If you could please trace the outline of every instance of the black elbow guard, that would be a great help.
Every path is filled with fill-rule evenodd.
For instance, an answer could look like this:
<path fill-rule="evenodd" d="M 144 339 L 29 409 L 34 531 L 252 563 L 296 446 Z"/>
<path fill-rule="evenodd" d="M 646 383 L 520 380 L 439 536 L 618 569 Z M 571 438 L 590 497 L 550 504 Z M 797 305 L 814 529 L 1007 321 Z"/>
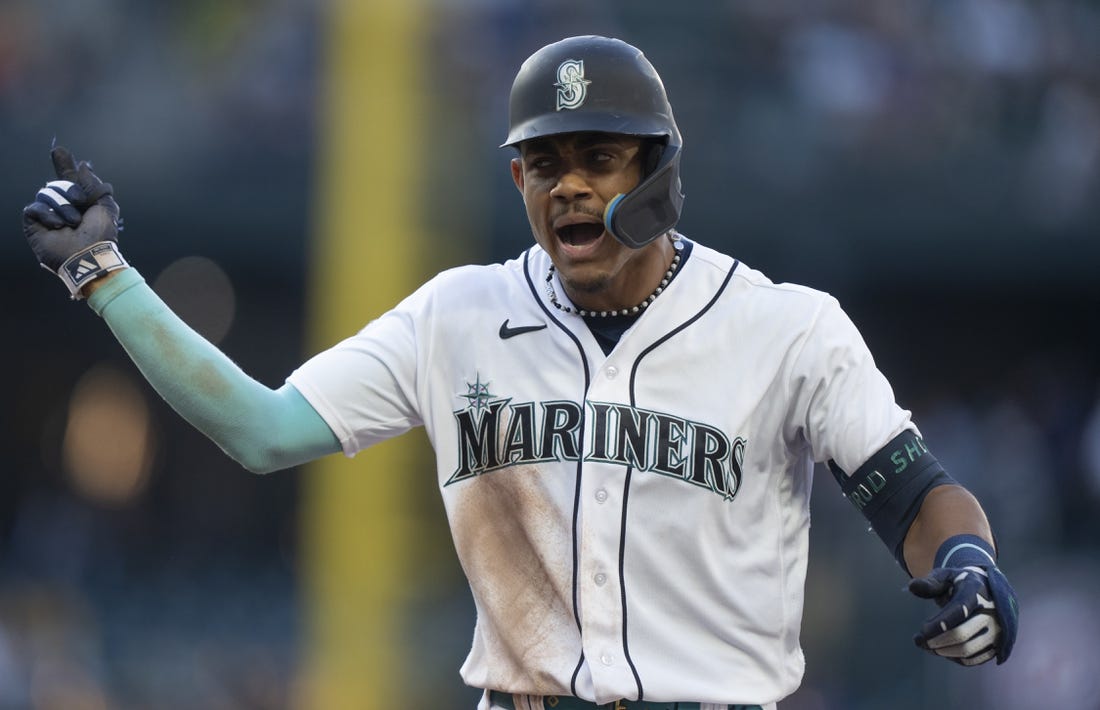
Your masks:
<path fill-rule="evenodd" d="M 890 441 L 854 472 L 850 476 L 831 460 L 827 463 L 845 495 L 868 520 L 873 530 L 885 543 L 901 566 L 908 573 L 903 554 L 904 539 L 928 492 L 936 486 L 955 483 L 927 448 L 921 438 L 914 431 L 906 430 Z"/>

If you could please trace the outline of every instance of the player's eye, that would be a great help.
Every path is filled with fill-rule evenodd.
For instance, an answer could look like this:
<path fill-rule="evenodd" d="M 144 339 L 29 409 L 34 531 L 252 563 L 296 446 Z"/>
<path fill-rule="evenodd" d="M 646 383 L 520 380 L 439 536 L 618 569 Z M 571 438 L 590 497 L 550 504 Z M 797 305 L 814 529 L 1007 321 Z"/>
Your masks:
<path fill-rule="evenodd" d="M 593 149 L 587 153 L 587 159 L 590 166 L 605 169 L 614 165 L 619 156 L 615 151 L 603 149 Z"/>
<path fill-rule="evenodd" d="M 539 171 L 549 170 L 554 164 L 554 160 L 549 155 L 536 155 L 534 156 L 529 156 L 526 161 L 529 169 Z"/>

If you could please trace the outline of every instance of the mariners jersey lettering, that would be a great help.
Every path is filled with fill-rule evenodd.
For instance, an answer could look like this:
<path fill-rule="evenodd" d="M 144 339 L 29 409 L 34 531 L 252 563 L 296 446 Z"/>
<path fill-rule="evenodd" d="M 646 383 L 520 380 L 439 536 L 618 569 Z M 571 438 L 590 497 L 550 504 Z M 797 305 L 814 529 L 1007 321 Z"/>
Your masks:
<path fill-rule="evenodd" d="M 650 412 L 612 403 L 589 402 L 591 427 L 587 461 L 604 461 L 677 478 L 706 488 L 731 499 L 740 481 L 745 441 L 739 437 L 733 442 L 718 428 L 657 412 Z M 553 402 L 512 404 L 508 399 L 499 399 L 454 412 L 458 436 L 459 467 L 444 485 L 508 466 L 578 459 L 582 447 L 579 439 L 583 417 L 580 404 L 568 402 Z"/>
<path fill-rule="evenodd" d="M 537 246 L 505 264 L 465 267 L 442 273 L 353 337 L 308 361 L 288 378 L 333 428 L 347 455 L 421 424 L 436 450 L 437 482 L 478 614 L 472 649 L 461 669 L 469 686 L 536 695 L 574 695 L 600 704 L 619 698 L 768 704 L 796 690 L 804 669 L 799 637 L 808 543 L 809 504 L 813 462 L 831 459 L 850 472 L 910 424 L 851 321 L 827 293 L 776 283 L 733 259 L 696 243 L 678 276 L 606 356 L 580 317 L 552 308 L 543 288 L 551 262 Z M 370 475 L 422 476 L 409 472 L 363 472 Z"/>

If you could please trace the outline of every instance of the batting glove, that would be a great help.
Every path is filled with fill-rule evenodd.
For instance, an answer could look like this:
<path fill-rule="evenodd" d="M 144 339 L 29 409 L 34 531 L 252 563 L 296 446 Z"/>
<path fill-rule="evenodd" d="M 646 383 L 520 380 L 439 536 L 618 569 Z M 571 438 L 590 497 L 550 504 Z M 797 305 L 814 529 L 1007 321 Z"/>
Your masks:
<path fill-rule="evenodd" d="M 90 163 L 83 161 L 77 163 L 67 147 L 55 146 L 50 153 L 57 179 L 49 182 L 37 192 L 35 200 L 23 209 L 23 231 L 41 266 L 58 275 L 68 288 L 73 299 L 82 299 L 81 288 L 93 279 L 128 265 L 118 250 L 118 234 L 120 230 L 119 207 L 113 196 L 112 186 L 96 176 Z"/>
<path fill-rule="evenodd" d="M 927 576 L 910 580 L 908 591 L 921 598 L 934 600 L 941 608 L 940 612 L 926 621 L 914 639 L 917 646 L 965 666 L 979 665 L 995 658 L 1000 665 L 1009 657 L 1016 638 L 1018 623 L 1018 605 L 1015 593 L 1004 574 L 996 567 L 993 548 L 982 538 L 971 535 L 957 535 L 945 541 L 936 554 L 934 568 Z"/>

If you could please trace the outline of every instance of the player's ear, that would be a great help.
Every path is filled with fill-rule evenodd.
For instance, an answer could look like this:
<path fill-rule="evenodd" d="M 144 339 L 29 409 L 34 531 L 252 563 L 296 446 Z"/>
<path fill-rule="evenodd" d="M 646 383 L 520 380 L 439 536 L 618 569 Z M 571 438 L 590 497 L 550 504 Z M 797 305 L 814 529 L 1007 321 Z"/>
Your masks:
<path fill-rule="evenodd" d="M 521 158 L 517 157 L 511 160 L 511 169 L 513 180 L 517 188 L 522 195 L 524 183 L 522 164 Z"/>

